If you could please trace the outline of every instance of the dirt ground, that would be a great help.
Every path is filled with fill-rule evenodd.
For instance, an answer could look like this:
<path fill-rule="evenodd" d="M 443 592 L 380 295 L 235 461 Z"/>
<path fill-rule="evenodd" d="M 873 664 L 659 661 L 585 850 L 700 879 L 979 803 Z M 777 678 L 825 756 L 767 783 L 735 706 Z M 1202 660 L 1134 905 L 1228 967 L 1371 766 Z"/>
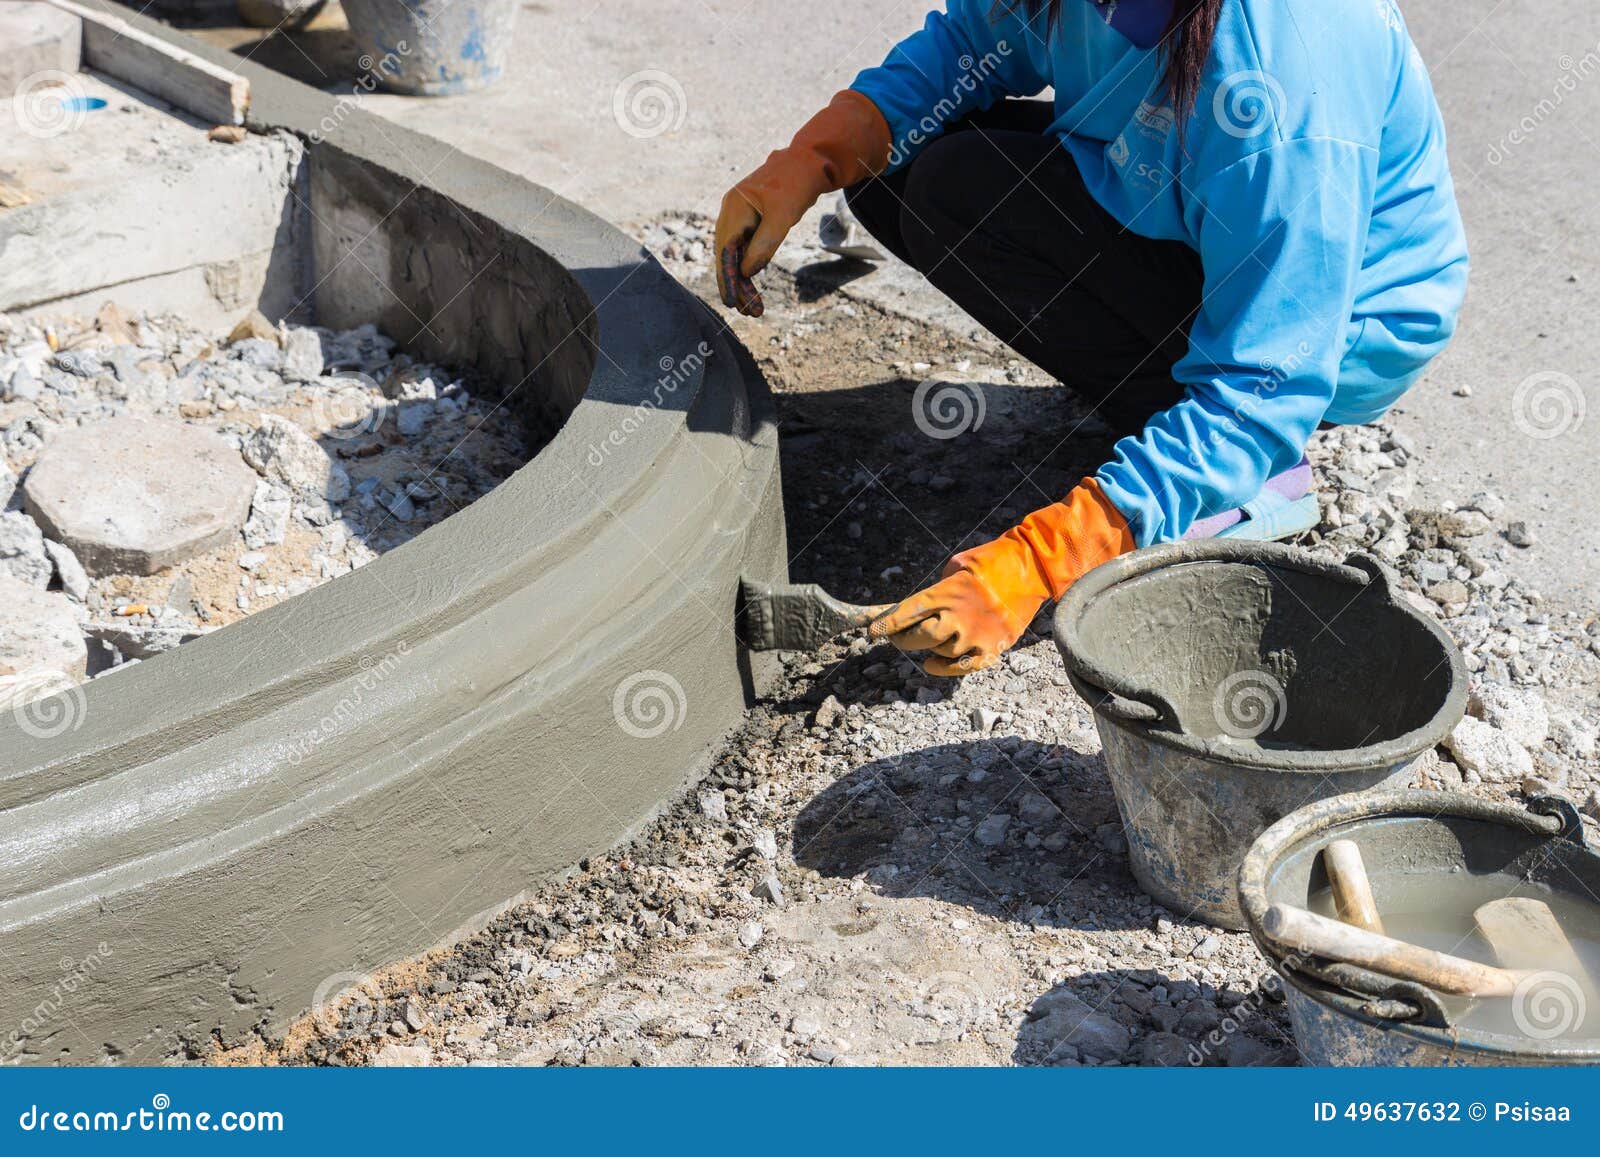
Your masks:
<path fill-rule="evenodd" d="M 1043 616 L 1001 665 L 959 681 L 929 678 L 892 649 L 849 638 L 814 656 L 788 655 L 781 684 L 725 743 L 707 780 L 689 789 L 631 845 L 585 863 L 460 944 L 385 972 L 337 980 L 286 1038 L 222 1053 L 198 1041 L 190 1056 L 218 1063 L 359 1064 L 834 1064 L 1273 1065 L 1298 1063 L 1277 981 L 1245 934 L 1218 932 L 1150 901 L 1135 883 L 1090 711 L 1069 686 Z M 1062 493 L 1105 457 L 1112 437 L 1074 398 L 999 346 L 893 316 L 838 292 L 852 268 L 830 265 L 767 278 L 767 316 L 731 321 L 772 382 L 780 407 L 792 572 L 849 598 L 883 600 L 922 586 L 961 545 L 987 539 Z M 694 290 L 709 296 L 694 227 L 645 237 Z M 955 381 L 968 427 L 961 437 L 930 436 L 927 379 Z M 1417 765 L 1422 786 L 1463 786 L 1461 770 L 1434 754 Z M 1561 679 L 1591 689 L 1600 664 L 1571 647 Z M 1466 789 L 1505 801 L 1518 785 L 1475 783 Z"/>

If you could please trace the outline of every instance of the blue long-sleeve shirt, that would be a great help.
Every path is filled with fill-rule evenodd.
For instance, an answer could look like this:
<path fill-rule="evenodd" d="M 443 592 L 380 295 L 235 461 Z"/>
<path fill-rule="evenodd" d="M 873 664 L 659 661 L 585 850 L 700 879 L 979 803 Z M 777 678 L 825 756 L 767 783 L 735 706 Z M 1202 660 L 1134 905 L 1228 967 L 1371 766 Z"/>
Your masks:
<path fill-rule="evenodd" d="M 948 123 L 1007 96 L 1028 97 L 1054 86 L 1054 131 L 1075 161 L 1090 192 L 1124 226 L 1144 236 L 1186 242 L 1202 257 L 1204 297 L 1174 377 L 1186 388 L 1183 400 L 1152 418 L 1141 433 L 1121 439 L 1096 477 L 1142 545 L 1179 538 L 1195 520 L 1253 499 L 1267 478 L 1295 464 L 1319 422 L 1361 423 L 1382 415 L 1449 341 L 1464 294 L 1468 255 L 1445 153 L 1444 130 L 1429 79 L 1397 9 L 1387 0 L 1226 0 L 1182 145 L 1160 83 L 1161 53 L 1149 31 L 1162 25 L 1171 0 L 1067 1 L 1054 33 L 1016 12 L 992 17 L 993 0 L 953 0 L 852 84 L 886 115 L 893 142 L 891 164 L 904 165 Z"/>

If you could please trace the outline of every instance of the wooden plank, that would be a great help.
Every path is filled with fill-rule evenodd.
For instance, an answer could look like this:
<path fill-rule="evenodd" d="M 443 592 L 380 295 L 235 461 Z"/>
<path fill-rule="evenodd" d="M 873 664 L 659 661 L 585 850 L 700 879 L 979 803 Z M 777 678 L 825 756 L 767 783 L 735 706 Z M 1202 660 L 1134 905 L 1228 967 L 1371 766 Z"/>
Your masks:
<path fill-rule="evenodd" d="M 1474 915 L 1477 929 L 1489 942 L 1502 966 L 1515 969 L 1555 971 L 1565 975 L 1588 994 L 1595 994 L 1595 987 L 1587 968 L 1548 905 L 1536 898 L 1512 897 L 1486 903 L 1477 908 Z"/>
<path fill-rule="evenodd" d="M 48 0 L 52 5 L 83 20 L 82 55 L 84 66 L 128 83 L 212 124 L 243 124 L 250 97 L 248 79 L 135 27 L 116 15 L 68 0 Z"/>

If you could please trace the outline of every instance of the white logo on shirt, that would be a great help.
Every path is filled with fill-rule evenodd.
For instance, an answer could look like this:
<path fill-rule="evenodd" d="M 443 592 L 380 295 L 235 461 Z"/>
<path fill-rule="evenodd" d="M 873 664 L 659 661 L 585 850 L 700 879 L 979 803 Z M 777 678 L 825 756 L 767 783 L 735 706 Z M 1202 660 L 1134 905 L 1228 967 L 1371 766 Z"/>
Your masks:
<path fill-rule="evenodd" d="M 1141 133 L 1152 140 L 1165 140 L 1172 130 L 1176 119 L 1174 109 L 1169 105 L 1158 106 L 1145 99 L 1134 112 L 1134 119 Z"/>

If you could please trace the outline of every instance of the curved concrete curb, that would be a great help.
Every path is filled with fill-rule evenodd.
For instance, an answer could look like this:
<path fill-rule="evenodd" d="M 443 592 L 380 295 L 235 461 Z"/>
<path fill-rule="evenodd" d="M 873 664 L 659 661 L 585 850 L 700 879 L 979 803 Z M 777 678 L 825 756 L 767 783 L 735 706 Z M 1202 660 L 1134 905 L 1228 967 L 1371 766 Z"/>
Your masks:
<path fill-rule="evenodd" d="M 759 374 L 722 327 L 633 242 L 592 215 L 540 188 L 282 77 L 209 50 L 129 12 L 136 24 L 250 75 L 253 128 L 288 128 L 307 141 L 305 180 L 295 199 L 313 224 L 316 320 L 335 326 L 373 321 L 433 362 L 476 365 L 534 424 L 564 423 L 543 451 L 497 490 L 367 567 L 171 652 L 48 701 L 56 713 L 0 718 L 0 1025 L 7 1059 L 38 1062 L 157 1062 L 189 1043 L 276 1030 L 363 971 L 431 947 L 483 921 L 529 885 L 623 839 L 703 766 L 710 746 L 741 714 L 753 680 L 731 630 L 738 575 L 781 580 L 785 558 L 773 420 Z"/>

